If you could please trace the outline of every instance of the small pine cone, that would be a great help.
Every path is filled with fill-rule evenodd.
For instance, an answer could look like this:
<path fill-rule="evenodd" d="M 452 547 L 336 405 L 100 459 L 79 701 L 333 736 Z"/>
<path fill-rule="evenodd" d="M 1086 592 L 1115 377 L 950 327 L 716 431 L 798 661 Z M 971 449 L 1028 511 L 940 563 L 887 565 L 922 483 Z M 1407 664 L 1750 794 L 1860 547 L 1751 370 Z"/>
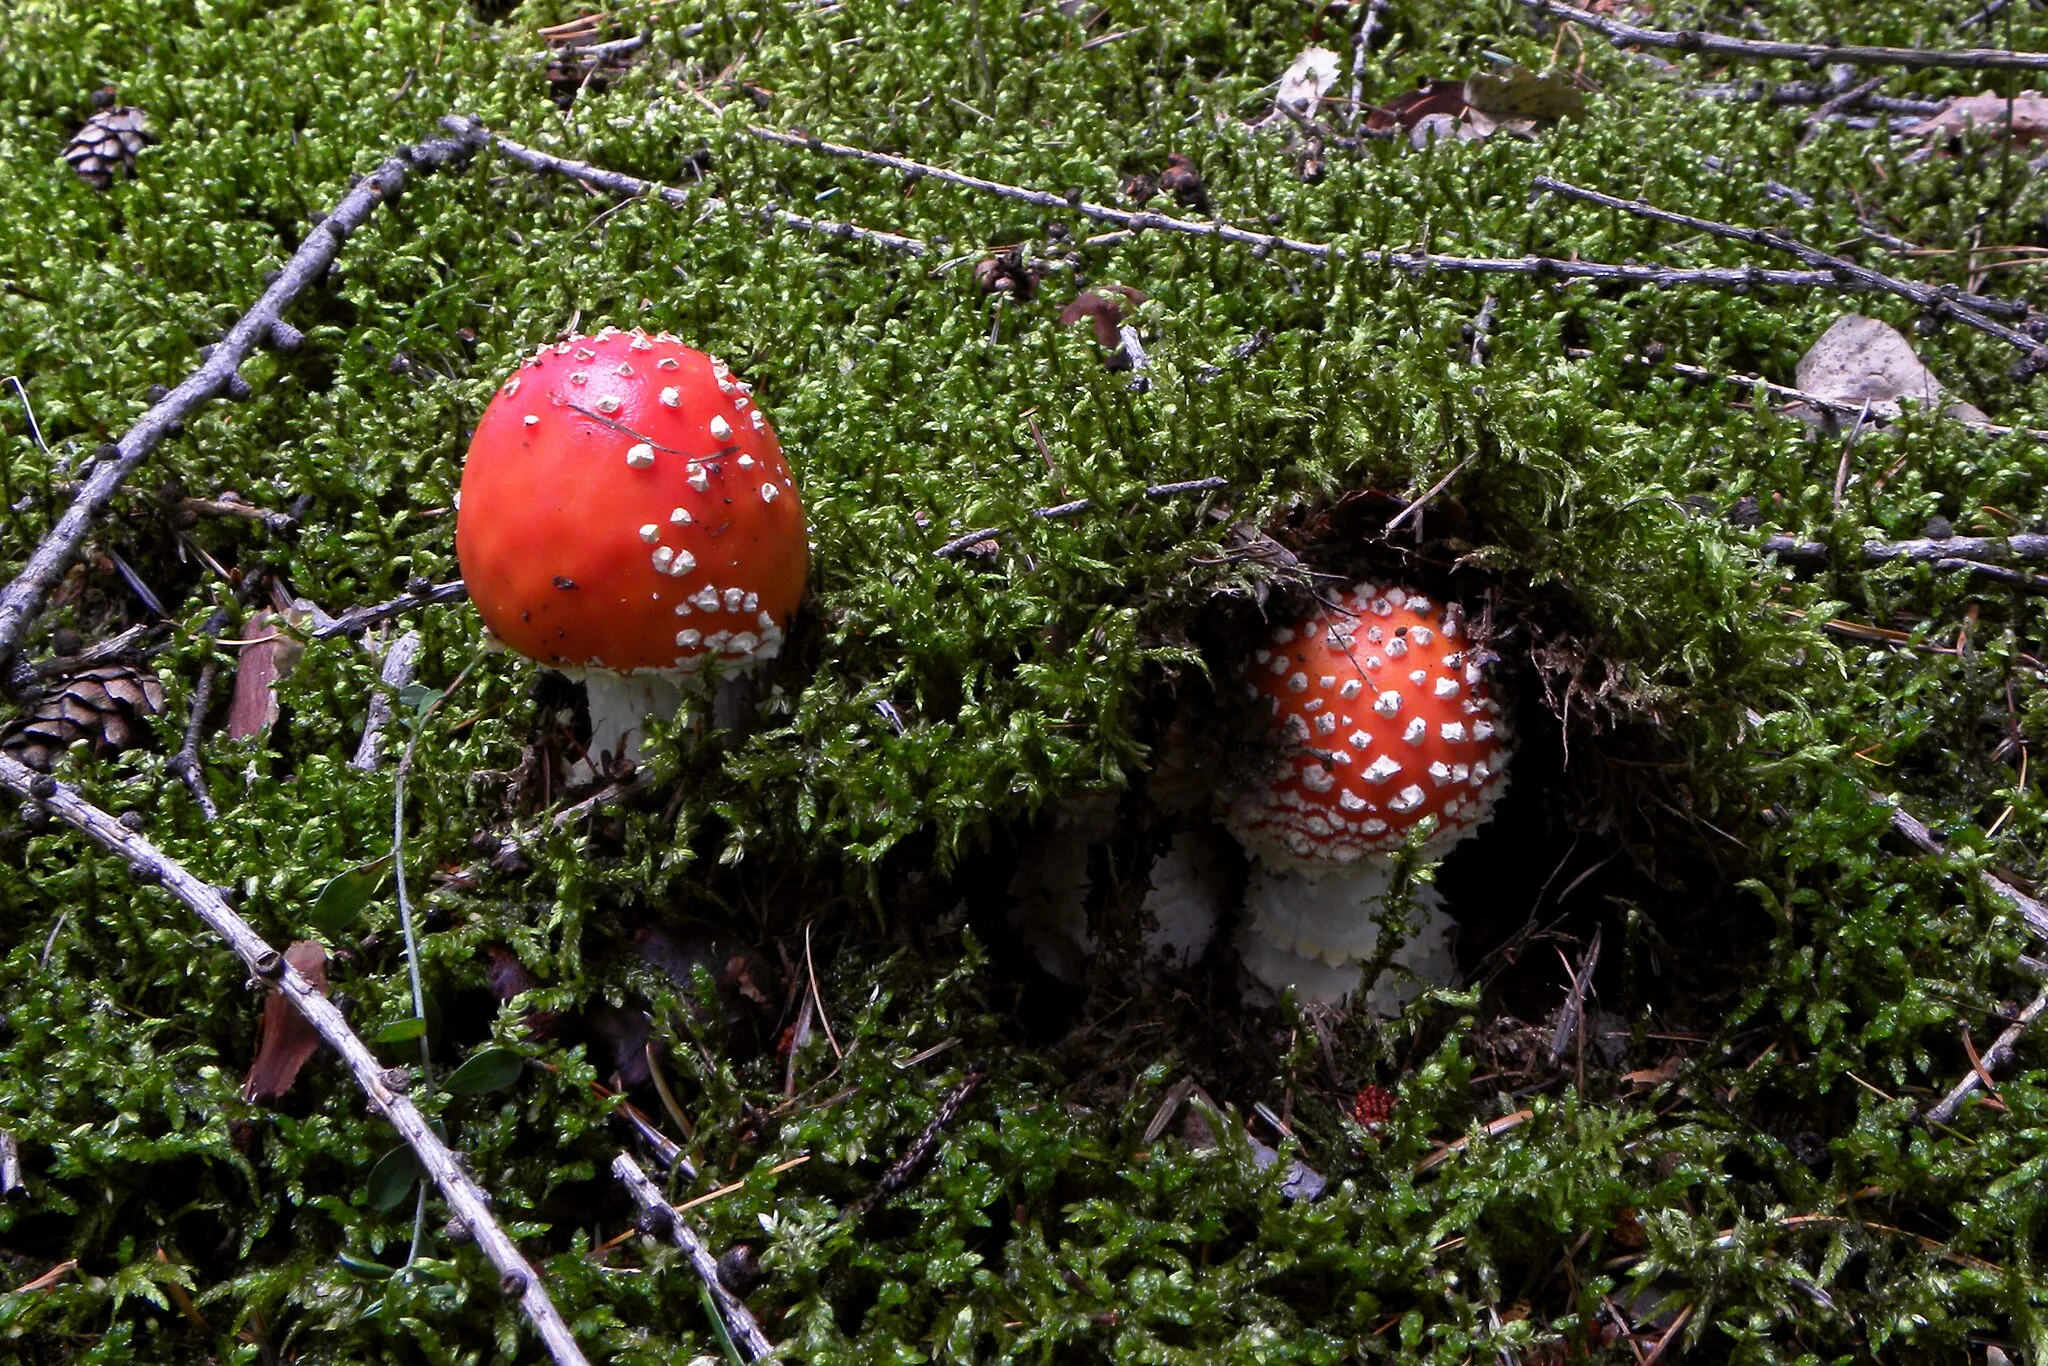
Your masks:
<path fill-rule="evenodd" d="M 28 766 L 47 773 L 64 751 L 80 741 L 87 741 L 97 752 L 112 753 L 142 742 L 148 737 L 147 719 L 163 712 L 166 697 L 157 676 L 147 670 L 117 665 L 91 668 L 62 681 L 34 704 L 28 715 L 8 731 L 0 744 Z"/>
<path fill-rule="evenodd" d="M 112 106 L 96 111 L 67 145 L 62 157 L 86 183 L 99 190 L 108 190 L 117 174 L 133 173 L 140 150 L 154 140 L 147 115 L 140 109 L 128 106 Z"/>

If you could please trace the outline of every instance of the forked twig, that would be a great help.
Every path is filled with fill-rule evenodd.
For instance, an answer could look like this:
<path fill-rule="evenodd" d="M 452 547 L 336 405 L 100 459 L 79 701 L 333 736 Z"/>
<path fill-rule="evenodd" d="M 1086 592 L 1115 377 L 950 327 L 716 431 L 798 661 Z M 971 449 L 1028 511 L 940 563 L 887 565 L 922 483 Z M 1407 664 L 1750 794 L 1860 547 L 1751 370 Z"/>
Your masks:
<path fill-rule="evenodd" d="M 217 396 L 248 392 L 237 371 L 253 350 L 271 340 L 298 334 L 280 319 L 284 309 L 328 270 L 346 238 L 366 221 L 379 204 L 400 191 L 412 170 L 434 171 L 464 158 L 472 144 L 463 140 L 432 139 L 400 150 L 358 183 L 302 242 L 274 281 L 192 373 L 147 411 L 118 441 L 100 447 L 73 501 L 0 595 L 0 664 L 20 650 L 23 636 L 51 590 L 81 548 L 91 524 L 131 474 L 177 426 Z"/>
<path fill-rule="evenodd" d="M 1990 1070 L 2008 1061 L 2023 1034 L 2048 1008 L 2048 989 L 2044 989 L 2021 1011 L 1983 1054 L 1976 1059 L 1977 1065 L 1958 1082 L 1941 1101 L 1928 1109 L 1922 1117 L 1930 1124 L 1946 1124 L 1957 1115 L 1971 1094 L 1987 1085 L 1986 1078 Z"/>
<path fill-rule="evenodd" d="M 1639 199 L 1627 200 L 1539 174 L 1532 182 L 1532 188 L 1621 212 L 1783 252 L 1809 266 L 1829 271 L 1863 292 L 1890 294 L 1910 301 L 1932 317 L 1951 318 L 2023 351 L 2033 365 L 2048 364 L 2048 350 L 2036 339 L 1995 320 L 1993 315 L 2024 320 L 2031 310 L 2023 302 L 1998 299 L 1956 289 L 1934 287 L 1883 274 L 1848 259 L 1812 248 L 1773 230 L 1738 226 L 1659 208 Z"/>
<path fill-rule="evenodd" d="M 557 1366 L 582 1366 L 586 1361 L 535 1272 L 491 1214 L 489 1198 L 404 1092 L 411 1079 L 403 1069 L 385 1069 L 350 1027 L 337 1006 L 315 988 L 223 900 L 219 892 L 70 787 L 0 753 L 0 785 L 63 820 L 105 850 L 125 860 L 138 883 L 157 884 L 192 911 L 240 956 L 253 974 L 281 992 L 328 1046 L 340 1054 L 375 1112 L 381 1113 L 407 1142 L 456 1215 L 500 1273 L 500 1290 L 516 1301 Z"/>
<path fill-rule="evenodd" d="M 2048 71 L 2048 54 L 1990 49 L 1941 50 L 1742 39 L 1705 31 L 1650 29 L 1609 18 L 1554 0 L 1521 0 L 1537 13 L 1568 20 L 1607 35 L 1616 46 L 1659 48 L 1727 60 L 1807 62 L 1814 65 L 1895 66 L 1910 69 L 1931 69 Z"/>
<path fill-rule="evenodd" d="M 633 1158 L 622 1151 L 614 1160 L 612 1172 L 655 1226 L 648 1232 L 666 1237 L 681 1249 L 708 1291 L 728 1329 L 751 1363 L 773 1355 L 775 1350 L 744 1303 L 726 1289 L 719 1277 L 717 1263 L 700 1239 Z"/>
<path fill-rule="evenodd" d="M 844 222 L 811 218 L 772 206 L 751 209 L 729 203 L 718 196 L 694 196 L 688 192 L 540 151 L 499 135 L 473 119 L 451 114 L 440 121 L 451 132 L 481 140 L 511 161 L 533 171 L 564 176 L 625 198 L 654 198 L 679 207 L 696 206 L 713 211 L 730 209 L 838 239 L 866 242 L 912 256 L 924 256 L 929 249 L 921 239 Z"/>
<path fill-rule="evenodd" d="M 1186 493 L 1211 491 L 1228 487 L 1228 481 L 1217 476 L 1150 486 L 1142 491 L 1142 496 L 1149 499 L 1166 498 Z M 1005 529 L 998 527 L 985 527 L 964 533 L 936 548 L 932 553 L 939 558 L 950 558 L 978 545 L 998 539 Z M 1087 497 L 1060 504 L 1036 509 L 1029 515 L 1036 520 L 1048 520 L 1078 515 L 1092 508 L 1095 502 Z"/>

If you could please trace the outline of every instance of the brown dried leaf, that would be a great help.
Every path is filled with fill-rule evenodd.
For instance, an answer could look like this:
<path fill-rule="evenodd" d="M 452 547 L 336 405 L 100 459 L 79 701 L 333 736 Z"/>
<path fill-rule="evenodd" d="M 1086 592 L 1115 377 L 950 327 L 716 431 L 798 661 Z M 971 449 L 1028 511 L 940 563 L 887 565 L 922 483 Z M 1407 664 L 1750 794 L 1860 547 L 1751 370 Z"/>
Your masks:
<path fill-rule="evenodd" d="M 1118 350 L 1121 345 L 1119 329 L 1123 322 L 1125 300 L 1134 307 L 1146 301 L 1147 296 L 1136 289 L 1119 285 L 1104 285 L 1081 293 L 1061 311 L 1060 320 L 1063 325 L 1072 325 L 1086 319 L 1091 321 L 1096 339 L 1105 350 Z"/>
<path fill-rule="evenodd" d="M 1868 402 L 1873 416 L 1893 419 L 1901 414 L 1901 399 L 1939 407 L 1950 416 L 1964 422 L 1988 422 L 1984 413 L 1967 403 L 1946 400 L 1946 388 L 1918 358 L 1907 338 L 1889 325 L 1863 315 L 1844 314 L 1817 340 L 1796 365 L 1796 385 L 1800 390 L 1852 407 Z"/>
<path fill-rule="evenodd" d="M 228 734 L 236 740 L 265 737 L 279 718 L 276 684 L 291 673 L 303 651 L 303 646 L 287 634 L 288 618 L 265 611 L 251 618 L 237 666 L 227 721 Z"/>
<path fill-rule="evenodd" d="M 302 1067 L 320 1046 L 320 1037 L 281 991 L 274 990 L 267 996 L 259 1028 L 257 1050 L 242 1092 L 246 1100 L 261 1103 L 280 1097 L 289 1091 Z M 302 940 L 293 942 L 284 953 L 285 960 L 323 995 L 327 994 L 326 948 L 316 941 Z"/>
<path fill-rule="evenodd" d="M 1912 126 L 1909 131 L 1932 139 L 1957 136 L 1972 125 L 1982 131 L 1996 133 L 2003 129 L 2007 118 L 2007 98 L 1993 91 L 1951 99 L 1941 111 Z M 2048 97 L 2029 90 L 2012 98 L 2011 105 L 2011 126 L 2014 139 L 2021 141 L 2033 141 L 2048 138 Z"/>
<path fill-rule="evenodd" d="M 1367 119 L 1367 128 L 1382 131 L 1394 128 L 1412 129 L 1423 119 L 1433 114 L 1446 114 L 1454 119 L 1463 115 L 1467 108 L 1463 82 L 1426 78 L 1417 89 L 1398 97 L 1386 106 L 1373 108 Z"/>
<path fill-rule="evenodd" d="M 1527 119 L 1549 121 L 1584 114 L 1585 98 L 1568 75 L 1560 72 L 1537 74 L 1515 65 L 1496 71 L 1477 71 L 1465 81 L 1462 92 L 1465 103 L 1499 123 Z"/>

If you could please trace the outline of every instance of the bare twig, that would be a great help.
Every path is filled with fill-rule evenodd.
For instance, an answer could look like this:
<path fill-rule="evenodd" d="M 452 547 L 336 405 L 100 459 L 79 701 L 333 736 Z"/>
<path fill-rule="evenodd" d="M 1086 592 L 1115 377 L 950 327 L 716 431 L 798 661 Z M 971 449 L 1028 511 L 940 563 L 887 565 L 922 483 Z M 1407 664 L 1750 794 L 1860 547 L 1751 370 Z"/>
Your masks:
<path fill-rule="evenodd" d="M 1806 246 L 1773 230 L 1743 227 L 1658 208 L 1640 200 L 1627 200 L 1540 175 L 1533 179 L 1532 188 L 1618 211 L 1784 252 L 1812 267 L 1828 270 L 1864 292 L 1886 293 L 1908 300 L 1932 317 L 1951 318 L 2023 351 L 2031 366 L 2048 365 L 2048 352 L 2036 339 L 1994 320 L 1997 316 L 2024 320 L 2030 311 L 2024 302 L 1998 299 L 1946 287 L 1934 287 L 1889 276 L 1842 257 Z"/>
<path fill-rule="evenodd" d="M 622 1152 L 614 1160 L 612 1171 L 653 1225 L 648 1231 L 657 1236 L 666 1235 L 683 1253 L 711 1296 L 727 1328 L 750 1363 L 772 1356 L 775 1350 L 744 1303 L 727 1290 L 720 1279 L 716 1261 L 699 1238 L 632 1157 Z"/>
<path fill-rule="evenodd" d="M 71 788 L 0 753 L 0 785 L 64 821 L 109 852 L 125 860 L 137 882 L 158 884 L 192 911 L 242 958 L 253 974 L 281 992 L 330 1047 L 340 1054 L 376 1112 L 383 1114 L 411 1148 L 452 1209 L 501 1276 L 500 1289 L 519 1305 L 555 1363 L 580 1365 L 586 1361 L 535 1272 L 491 1215 L 490 1198 L 437 1136 L 427 1119 L 404 1093 L 411 1081 L 404 1069 L 385 1069 L 349 1026 L 344 1016 L 224 901 L 219 892 Z"/>
<path fill-rule="evenodd" d="M 1740 291 L 1763 287 L 1870 292 L 1876 287 L 1864 278 L 1831 268 L 1798 270 L 1745 267 L 1676 268 L 1533 256 L 1509 258 L 1466 257 L 1419 251 L 1368 249 L 1357 252 L 1355 259 L 1410 274 L 1454 273 L 1576 281 L 1659 288 L 1699 286 Z M 1114 224 L 1128 232 L 1155 230 L 1249 247 L 1258 258 L 1280 251 L 1322 261 L 1354 259 L 1333 245 L 1242 228 L 1225 222 L 1185 219 L 1149 211 L 1124 210 L 1086 200 L 984 179 L 902 157 L 753 126 L 751 135 L 784 146 L 890 168 L 914 178 L 928 178 L 1054 211 L 1070 212 L 1091 220 Z M 1126 240 L 1115 233 L 1085 239 L 1091 243 Z M 1941 295 L 1939 302 L 1960 316 L 1962 308 Z M 1994 309 L 2019 307 L 1991 300 Z M 1958 294 L 1957 301 L 1980 298 Z"/>
<path fill-rule="evenodd" d="M 314 231 L 310 232 L 263 295 L 206 355 L 200 366 L 146 412 L 118 441 L 99 448 L 74 500 L 31 555 L 18 575 L 0 593 L 0 664 L 11 658 L 21 647 L 23 635 L 62 573 L 78 552 L 92 523 L 130 475 L 175 428 L 214 398 L 248 390 L 236 371 L 254 350 L 280 332 L 282 311 L 327 271 L 348 235 L 364 224 L 378 205 L 401 190 L 410 172 L 435 170 L 462 159 L 472 147 L 468 140 L 435 139 L 401 149 L 350 190 Z"/>
<path fill-rule="evenodd" d="M 1758 80 L 1738 83 L 1705 84 L 1686 87 L 1682 93 L 1690 97 L 1755 102 L 1774 107 L 1800 107 L 1826 104 L 1850 88 L 1848 82 L 1829 81 L 1776 83 Z M 1883 95 L 1873 92 L 1862 96 L 1854 107 L 1872 112 L 1902 114 L 1917 119 L 1937 113 L 1948 106 L 1945 101 Z"/>
<path fill-rule="evenodd" d="M 423 641 L 418 631 L 408 631 L 387 648 L 380 672 L 380 687 L 373 692 L 368 704 L 365 727 L 350 766 L 362 771 L 373 771 L 379 766 L 382 756 L 381 732 L 392 716 L 392 699 L 412 680 Z"/>
<path fill-rule="evenodd" d="M 717 196 L 699 195 L 540 151 L 501 136 L 473 119 L 452 115 L 441 120 L 443 126 L 461 135 L 472 136 L 495 148 L 504 157 L 532 171 L 560 175 L 625 198 L 655 198 L 672 205 L 718 211 L 727 209 L 838 239 L 865 242 L 913 256 L 924 256 L 929 249 L 921 239 L 847 223 L 807 217 L 771 205 L 757 208 L 730 204 Z"/>
<path fill-rule="evenodd" d="M 309 637 L 316 640 L 356 633 L 380 622 L 399 616 L 423 606 L 464 600 L 467 596 L 466 584 L 458 578 L 439 585 L 429 584 L 422 580 L 407 589 L 405 593 L 384 602 L 344 612 L 309 632 Z"/>
<path fill-rule="evenodd" d="M 1228 481 L 1220 477 L 1212 477 L 1150 486 L 1143 490 L 1141 496 L 1153 499 L 1170 497 L 1188 493 L 1213 491 L 1227 487 Z M 982 543 L 998 539 L 1003 533 L 1003 527 L 985 527 L 955 537 L 931 552 L 941 558 L 952 557 Z M 1033 519 L 1048 520 L 1078 515 L 1095 507 L 1093 499 L 1082 498 L 1060 504 L 1036 509 L 1030 514 Z"/>
<path fill-rule="evenodd" d="M 1356 129 L 1363 102 L 1364 76 L 1367 56 L 1374 44 L 1381 22 L 1392 0 L 1369 0 L 1354 38 L 1351 68 L 1351 81 L 1343 121 L 1348 129 Z"/>
<path fill-rule="evenodd" d="M 10 1131 L 0 1130 L 0 1200 L 12 1200 L 25 1193 L 26 1189 L 23 1178 L 18 1141 Z"/>
<path fill-rule="evenodd" d="M 1946 562 L 1994 564 L 2048 560 L 2048 534 L 2022 533 L 2007 537 L 1972 537 L 1920 538 L 1886 542 L 1872 541 L 1863 543 L 1860 556 L 1865 565 L 1878 565 L 1899 562 L 1941 565 Z M 1821 565 L 1828 563 L 1833 551 L 1825 542 L 1808 542 L 1783 534 L 1768 537 L 1759 548 L 1765 553 L 1794 564 Z"/>
<path fill-rule="evenodd" d="M 939 1103 L 930 1121 L 905 1150 L 902 1156 L 885 1171 L 874 1188 L 854 1202 L 850 1208 L 855 1215 L 863 1215 L 891 1196 L 908 1186 L 935 1150 L 946 1129 L 954 1122 L 960 1109 L 986 1079 L 987 1073 L 980 1065 L 969 1067 L 960 1080 Z"/>
<path fill-rule="evenodd" d="M 1537 13 L 1571 21 L 1605 34 L 1618 47 L 1658 48 L 1731 61 L 1796 61 L 1814 65 L 1895 66 L 1910 69 L 1930 69 L 2048 71 L 2048 53 L 2020 52 L 1992 49 L 1944 50 L 1789 42 L 1737 38 L 1705 31 L 1650 29 L 1606 17 L 1554 0 L 1521 0 Z"/>
<path fill-rule="evenodd" d="M 203 667 L 194 688 L 190 703 L 187 728 L 180 750 L 166 762 L 166 770 L 184 783 L 193 794 L 207 822 L 218 819 L 218 809 L 207 786 L 199 751 L 219 667 L 217 660 L 209 660 Z"/>
<path fill-rule="evenodd" d="M 1585 1002 L 1601 952 L 1601 929 L 1596 925 L 1592 938 L 1583 952 L 1578 965 L 1569 971 L 1570 981 L 1566 998 L 1560 1007 L 1550 1046 L 1549 1061 L 1553 1067 L 1558 1064 L 1576 1036 L 1583 1032 Z"/>
<path fill-rule="evenodd" d="M 1979 869 L 1978 878 L 1996 898 L 2018 913 L 2033 933 L 2048 942 L 2048 906 L 1988 870 Z M 1891 806 L 1890 824 L 1893 830 L 1923 852 L 1938 856 L 1946 854 L 1945 847 L 1926 825 L 1899 806 L 1874 793 L 1874 799 Z"/>
<path fill-rule="evenodd" d="M 1986 1077 L 1990 1070 L 2002 1065 L 2009 1060 L 2023 1034 L 2048 1008 L 2048 988 L 2044 990 L 2024 1007 L 1993 1043 L 1977 1060 L 1977 1065 L 1956 1084 L 1941 1101 L 1928 1109 L 1922 1118 L 1930 1124 L 1946 1124 L 1956 1116 L 1972 1093 L 1987 1086 Z"/>

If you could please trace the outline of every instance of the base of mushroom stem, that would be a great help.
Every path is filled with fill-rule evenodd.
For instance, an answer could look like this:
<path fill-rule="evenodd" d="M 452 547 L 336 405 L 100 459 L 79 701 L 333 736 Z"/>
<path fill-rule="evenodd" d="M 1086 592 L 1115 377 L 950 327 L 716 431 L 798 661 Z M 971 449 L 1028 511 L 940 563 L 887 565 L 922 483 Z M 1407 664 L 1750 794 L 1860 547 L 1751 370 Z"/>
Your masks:
<path fill-rule="evenodd" d="M 675 717 L 685 693 L 700 694 L 710 685 L 712 724 L 719 730 L 737 730 L 746 717 L 754 697 L 755 682 L 749 671 L 729 669 L 720 672 L 712 685 L 703 674 L 641 672 L 625 676 L 592 669 L 568 674 L 584 683 L 592 735 L 585 757 L 570 765 L 570 781 L 583 782 L 609 776 L 618 759 L 637 760 L 642 752 L 650 718 L 666 723 Z"/>
<path fill-rule="evenodd" d="M 1396 1015 L 1429 986 L 1452 985 L 1456 978 L 1456 962 L 1450 946 L 1454 926 L 1433 886 L 1414 886 L 1403 904 L 1389 903 L 1394 871 L 1389 861 L 1376 858 L 1314 874 L 1255 865 L 1248 881 L 1238 947 L 1248 973 L 1266 991 L 1249 990 L 1248 999 L 1294 987 L 1299 1000 L 1323 1003 L 1350 1000 L 1384 1016 Z M 1364 981 L 1363 964 L 1377 956 L 1381 933 L 1390 930 L 1403 937 L 1390 959 L 1391 968 L 1369 984 Z"/>

